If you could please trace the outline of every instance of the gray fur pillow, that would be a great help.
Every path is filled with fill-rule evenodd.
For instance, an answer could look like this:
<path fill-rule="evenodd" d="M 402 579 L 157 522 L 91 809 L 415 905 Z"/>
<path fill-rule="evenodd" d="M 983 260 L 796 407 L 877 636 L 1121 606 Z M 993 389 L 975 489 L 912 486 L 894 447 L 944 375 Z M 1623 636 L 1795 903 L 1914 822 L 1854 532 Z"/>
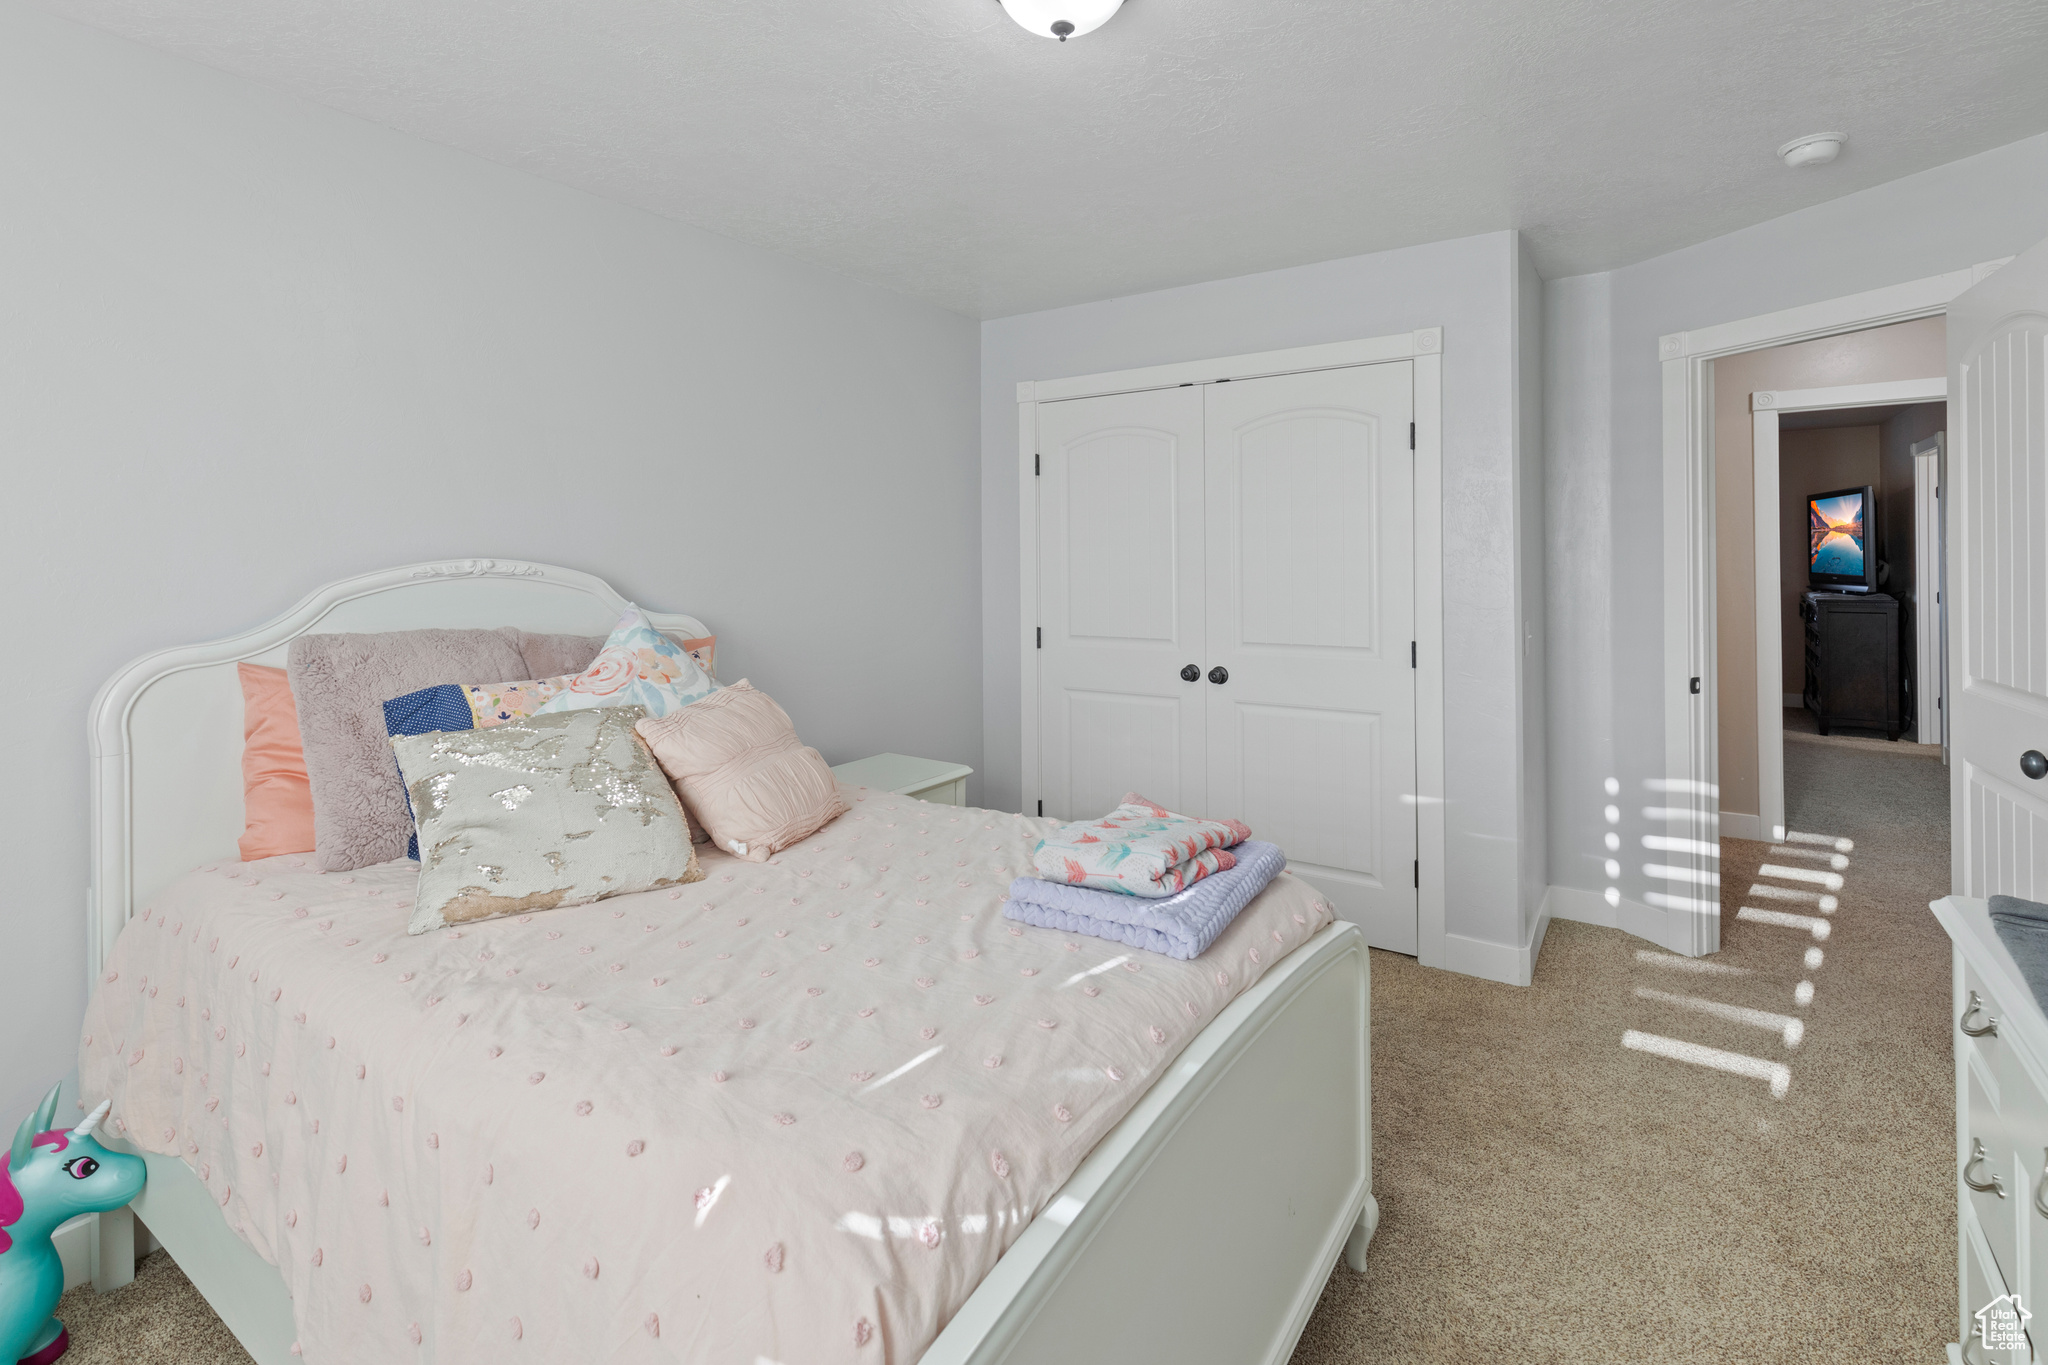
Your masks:
<path fill-rule="evenodd" d="M 419 689 L 443 684 L 528 677 L 517 629 L 492 630 L 433 629 L 367 634 L 301 635 L 290 644 L 286 671 L 296 705 L 314 811 L 315 863 L 325 871 L 344 871 L 404 857 L 412 827 L 403 786 L 390 746 L 381 703 Z"/>

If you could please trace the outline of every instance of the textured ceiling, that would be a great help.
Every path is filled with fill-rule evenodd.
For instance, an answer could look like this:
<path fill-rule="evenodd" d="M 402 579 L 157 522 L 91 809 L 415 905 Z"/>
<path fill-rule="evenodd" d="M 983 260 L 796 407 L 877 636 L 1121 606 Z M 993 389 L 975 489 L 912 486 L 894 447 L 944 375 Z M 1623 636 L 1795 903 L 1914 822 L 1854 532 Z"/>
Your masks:
<path fill-rule="evenodd" d="M 53 11 L 438 142 L 985 318 L 1516 226 L 1546 277 L 1611 268 L 2048 129 L 2048 5 L 2038 0 L 1423 0 L 1133 0 L 1098 33 L 1061 45 L 1024 33 L 987 0 L 42 0 Z M 1793 173 L 1773 158 L 1781 141 L 1825 128 L 1849 132 L 1849 148 L 1835 165 Z"/>

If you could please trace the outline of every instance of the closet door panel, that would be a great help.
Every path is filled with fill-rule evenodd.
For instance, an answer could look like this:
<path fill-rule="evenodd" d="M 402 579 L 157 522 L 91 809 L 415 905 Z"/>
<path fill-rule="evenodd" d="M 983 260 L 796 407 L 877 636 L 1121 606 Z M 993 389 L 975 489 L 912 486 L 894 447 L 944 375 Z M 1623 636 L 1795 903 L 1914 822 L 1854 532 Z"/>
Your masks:
<path fill-rule="evenodd" d="M 1374 799 L 1376 783 L 1358 782 L 1356 775 L 1382 773 L 1382 718 L 1375 714 L 1250 704 L 1232 707 L 1237 720 L 1244 810 L 1256 813 L 1268 828 L 1287 830 L 1285 849 L 1293 862 L 1335 869 L 1371 869 L 1384 865 L 1381 823 Z"/>
<path fill-rule="evenodd" d="M 1319 887 L 1376 947 L 1416 952 L 1413 613 L 1412 366 L 1404 362 L 1206 386 L 1207 667 L 1226 670 L 1225 682 L 1207 681 L 1208 814 L 1241 818 L 1288 853 L 1290 869 Z"/>
<path fill-rule="evenodd" d="M 1132 789 L 1178 810 L 1204 806 L 1204 685 L 1181 679 L 1182 668 L 1203 658 L 1203 429 L 1200 391 L 1189 387 L 1046 403 L 1039 407 L 1039 693 L 1043 814 L 1064 819 L 1103 814 Z"/>

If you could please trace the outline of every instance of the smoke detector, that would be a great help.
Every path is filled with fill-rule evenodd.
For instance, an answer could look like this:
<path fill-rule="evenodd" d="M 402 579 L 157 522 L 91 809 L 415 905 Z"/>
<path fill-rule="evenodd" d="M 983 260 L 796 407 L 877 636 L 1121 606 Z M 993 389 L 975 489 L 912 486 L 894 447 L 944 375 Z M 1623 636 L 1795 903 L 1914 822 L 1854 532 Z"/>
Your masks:
<path fill-rule="evenodd" d="M 1847 139 L 1842 132 L 1822 132 L 1793 139 L 1780 147 L 1776 153 L 1788 167 L 1795 169 L 1826 164 L 1834 160 L 1839 154 Z"/>

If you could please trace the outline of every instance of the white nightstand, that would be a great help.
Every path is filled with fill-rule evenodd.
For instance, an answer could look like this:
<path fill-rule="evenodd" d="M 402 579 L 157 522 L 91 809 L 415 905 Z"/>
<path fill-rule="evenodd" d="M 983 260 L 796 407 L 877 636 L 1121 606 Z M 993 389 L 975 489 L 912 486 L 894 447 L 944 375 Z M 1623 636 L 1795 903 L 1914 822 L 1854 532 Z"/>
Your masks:
<path fill-rule="evenodd" d="M 831 770 L 841 782 L 909 796 L 937 804 L 964 805 L 966 779 L 975 770 L 965 765 L 890 753 L 886 753 L 836 766 Z"/>

